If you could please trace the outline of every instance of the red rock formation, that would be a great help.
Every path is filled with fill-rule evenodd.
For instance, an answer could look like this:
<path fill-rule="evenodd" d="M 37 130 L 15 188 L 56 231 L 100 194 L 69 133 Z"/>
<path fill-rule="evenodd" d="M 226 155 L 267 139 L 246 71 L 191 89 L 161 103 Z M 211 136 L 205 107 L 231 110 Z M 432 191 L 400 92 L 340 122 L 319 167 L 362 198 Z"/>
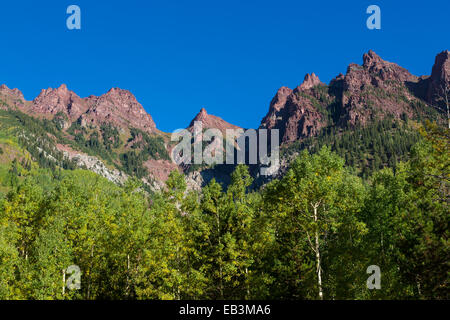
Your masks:
<path fill-rule="evenodd" d="M 411 102 L 417 99 L 407 88 L 406 83 L 417 83 L 419 78 L 411 74 L 405 69 L 393 63 L 385 61 L 378 56 L 375 52 L 371 51 L 363 55 L 364 65 L 350 64 L 343 80 L 343 89 L 341 101 L 342 115 L 340 124 L 353 126 L 358 123 L 363 124 L 377 117 L 383 117 L 388 114 L 398 118 L 405 114 L 410 117 L 412 116 Z"/>
<path fill-rule="evenodd" d="M 10 89 L 4 84 L 3 83 L 0 87 L 0 94 L 5 95 L 19 99 L 24 101 L 25 100 L 23 95 L 21 91 L 16 88 L 12 89 Z"/>
<path fill-rule="evenodd" d="M 285 108 L 285 119 L 281 122 L 284 127 L 280 128 L 282 133 L 282 142 L 291 142 L 300 139 L 317 135 L 322 128 L 326 126 L 326 120 L 324 116 L 316 107 L 311 100 L 311 98 L 300 95 L 295 91 L 288 97 Z"/>
<path fill-rule="evenodd" d="M 26 111 L 34 115 L 54 115 L 61 112 L 67 115 L 72 121 L 79 117 L 83 113 L 88 109 L 86 102 L 72 91 L 68 90 L 66 85 L 62 84 L 59 88 L 55 89 L 51 88 L 43 89 L 39 95 L 32 102 Z"/>
<path fill-rule="evenodd" d="M 282 86 L 271 101 L 268 113 L 262 120 L 260 128 L 279 129 L 282 142 L 290 142 L 315 135 L 326 126 L 330 115 L 337 124 L 341 126 L 364 124 L 376 118 L 391 115 L 398 118 L 404 115 L 411 116 L 417 111 L 412 108 L 411 104 L 425 108 L 424 102 L 434 103 L 442 85 L 450 82 L 450 54 L 448 50 L 437 55 L 431 76 L 416 77 L 403 68 L 394 63 L 385 61 L 371 50 L 363 56 L 363 65 L 350 64 L 345 75 L 340 74 L 326 86 L 314 73 L 306 75 L 302 84 L 293 90 Z M 11 106 L 15 106 L 32 115 L 52 117 L 59 112 L 66 114 L 71 122 L 78 120 L 83 124 L 99 125 L 107 121 L 120 128 L 134 127 L 150 133 L 157 132 L 153 119 L 129 91 L 116 88 L 101 96 L 80 97 L 63 85 L 56 89 L 51 88 L 44 90 L 31 102 L 27 102 L 20 91 L 1 85 L 0 90 L 0 99 Z M 204 128 L 216 128 L 222 131 L 240 128 L 208 113 L 203 108 L 191 122 L 188 128 L 192 128 L 195 121 L 201 121 Z"/>
<path fill-rule="evenodd" d="M 1 100 L 9 105 L 14 106 L 20 106 L 24 104 L 25 100 L 23 95 L 21 91 L 20 92 L 17 88 L 11 89 L 10 89 L 4 84 L 3 83 L 0 87 L 0 100 Z M 6 108 L 6 106 L 0 103 L 0 108 Z"/>
<path fill-rule="evenodd" d="M 276 129 L 280 130 L 280 138 L 282 142 L 291 142 L 303 138 L 315 135 L 326 125 L 325 116 L 315 107 L 314 102 L 320 103 L 314 87 L 320 85 L 324 85 L 314 73 L 305 75 L 304 82 L 294 90 L 284 87 L 280 88 L 271 102 L 268 114 L 263 119 L 259 128 Z"/>
<path fill-rule="evenodd" d="M 81 98 L 63 84 L 59 88 L 55 89 L 51 88 L 42 90 L 38 97 L 33 100 L 30 105 L 22 110 L 33 115 L 43 116 L 54 115 L 60 112 L 66 114 L 71 122 L 81 119 L 82 124 L 90 123 L 88 124 L 99 125 L 105 122 L 113 124 L 114 126 L 127 128 L 134 127 L 147 132 L 155 132 L 156 126 L 151 116 L 146 112 L 142 106 L 129 91 L 116 88 L 109 90 L 106 94 L 99 96 L 90 96 L 87 98 Z"/>
<path fill-rule="evenodd" d="M 227 122 L 221 118 L 213 115 L 208 114 L 204 108 L 203 107 L 200 111 L 191 122 L 188 128 L 189 130 L 193 129 L 194 123 L 195 121 L 199 121 L 202 122 L 203 129 L 210 128 L 214 128 L 218 129 L 223 133 L 225 133 L 226 129 L 239 129 L 240 127 L 234 125 Z"/>
<path fill-rule="evenodd" d="M 369 49 L 369 52 L 363 55 L 363 66 L 369 73 L 380 77 L 383 81 L 387 80 L 410 81 L 417 81 L 417 77 L 409 73 L 409 71 L 401 67 L 394 63 L 389 62 L 382 59 L 373 51 Z"/>
<path fill-rule="evenodd" d="M 312 88 L 318 85 L 325 85 L 325 84 L 321 82 L 319 78 L 313 73 L 311 74 L 307 74 L 305 75 L 303 83 L 298 87 L 301 90 L 307 90 Z"/>
<path fill-rule="evenodd" d="M 445 88 L 445 83 L 450 89 L 450 51 L 447 50 L 440 53 L 436 56 L 431 75 L 428 79 L 428 86 L 426 95 L 426 99 L 430 104 L 434 104 L 438 102 L 439 96 L 443 96 L 443 91 Z"/>
<path fill-rule="evenodd" d="M 89 108 L 82 116 L 83 120 L 93 123 L 109 122 L 119 127 L 134 127 L 150 133 L 156 130 L 156 126 L 151 116 L 144 109 L 132 93 L 127 90 L 116 88 L 112 88 L 105 94 L 99 97 L 91 96 L 85 99 L 85 101 Z"/>
<path fill-rule="evenodd" d="M 275 96 L 271 101 L 268 114 L 264 117 L 261 123 L 261 128 L 274 128 L 278 120 L 281 120 L 282 114 L 281 110 L 285 107 L 288 96 L 292 94 L 293 90 L 287 87 L 283 86 L 277 92 Z"/>
<path fill-rule="evenodd" d="M 315 135 L 324 127 L 328 125 L 326 120 L 331 116 L 334 122 L 343 127 L 364 124 L 377 118 L 382 118 L 387 115 L 399 118 L 406 116 L 411 117 L 418 112 L 427 113 L 419 108 L 428 108 L 423 100 L 431 103 L 438 90 L 443 83 L 448 83 L 450 75 L 450 64 L 449 51 L 444 51 L 437 56 L 431 77 L 416 77 L 407 70 L 394 63 L 383 60 L 372 50 L 363 55 L 363 65 L 350 64 L 345 75 L 341 74 L 331 81 L 329 86 L 324 85 L 315 74 L 307 74 L 303 83 L 294 90 L 284 87 L 280 88 L 270 104 L 268 114 L 263 118 L 260 128 L 279 129 L 282 142 L 289 142 Z"/>
<path fill-rule="evenodd" d="M 151 176 L 158 181 L 160 181 L 165 182 L 168 178 L 171 172 L 175 170 L 181 171 L 179 170 L 181 170 L 174 162 L 167 160 L 158 160 L 150 159 L 143 163 L 144 164 Z"/>

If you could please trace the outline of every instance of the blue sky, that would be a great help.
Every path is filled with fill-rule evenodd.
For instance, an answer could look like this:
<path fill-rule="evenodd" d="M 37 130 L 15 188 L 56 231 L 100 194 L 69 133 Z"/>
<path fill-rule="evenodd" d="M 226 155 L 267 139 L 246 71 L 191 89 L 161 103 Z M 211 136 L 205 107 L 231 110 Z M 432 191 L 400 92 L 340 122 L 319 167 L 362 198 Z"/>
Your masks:
<path fill-rule="evenodd" d="M 0 8 L 0 83 L 19 88 L 29 101 L 37 96 L 42 88 L 57 87 L 63 82 L 80 96 L 101 95 L 114 86 L 130 90 L 153 117 L 159 129 L 169 132 L 187 125 L 202 107 L 232 123 L 244 127 L 256 127 L 267 112 L 270 100 L 280 86 L 294 87 L 301 83 L 306 73 L 315 72 L 326 84 L 340 72 L 345 73 L 347 65 L 352 62 L 362 63 L 362 54 L 372 49 L 385 59 L 399 64 L 417 75 L 430 74 L 435 55 L 442 50 L 450 49 L 449 21 L 450 0 L 409 1 L 394 0 L 316 1 L 253 1 L 217 0 L 159 1 L 114 0 L 30 1 L 2 1 Z M 67 30 L 66 25 L 66 7 L 76 3 L 81 9 L 81 30 Z M 367 30 L 365 9 L 373 3 L 381 8 L 381 30 Z"/>

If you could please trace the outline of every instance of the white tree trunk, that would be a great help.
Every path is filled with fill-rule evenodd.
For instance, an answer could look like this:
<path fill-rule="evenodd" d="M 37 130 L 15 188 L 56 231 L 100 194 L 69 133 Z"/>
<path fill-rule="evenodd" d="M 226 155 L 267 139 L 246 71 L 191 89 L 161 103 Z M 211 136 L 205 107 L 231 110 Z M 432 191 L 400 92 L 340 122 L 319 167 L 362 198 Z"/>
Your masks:
<path fill-rule="evenodd" d="M 449 130 L 450 128 L 450 118 L 449 101 L 449 89 L 450 89 L 447 83 L 446 82 L 443 88 L 443 99 L 446 106 L 447 115 L 448 125 Z"/>
<path fill-rule="evenodd" d="M 315 237 L 315 251 L 316 255 L 317 273 L 318 279 L 319 297 L 322 301 L 323 299 L 322 281 L 321 276 L 321 258 L 320 253 L 319 238 L 319 234 L 317 229 L 316 228 Z M 314 219 L 317 224 L 318 218 L 318 204 L 314 206 Z"/>
<path fill-rule="evenodd" d="M 63 276 L 62 281 L 63 279 L 62 293 L 63 297 L 65 293 L 65 288 L 66 282 L 65 277 L 66 279 L 65 275 L 66 277 L 66 271 L 67 270 L 63 269 Z"/>

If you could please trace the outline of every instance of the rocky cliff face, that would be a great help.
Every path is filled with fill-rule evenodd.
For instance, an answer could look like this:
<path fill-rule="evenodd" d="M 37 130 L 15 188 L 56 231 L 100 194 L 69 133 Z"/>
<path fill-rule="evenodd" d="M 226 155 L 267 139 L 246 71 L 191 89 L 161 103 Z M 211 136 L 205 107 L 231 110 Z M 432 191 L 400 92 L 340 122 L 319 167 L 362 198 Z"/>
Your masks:
<path fill-rule="evenodd" d="M 240 127 L 234 125 L 227 122 L 221 118 L 207 113 L 206 109 L 202 108 L 200 111 L 194 118 L 190 123 L 187 129 L 189 130 L 193 130 L 194 124 L 197 121 L 201 122 L 202 124 L 203 129 L 213 128 L 218 129 L 225 135 L 226 129 L 239 129 Z"/>
<path fill-rule="evenodd" d="M 394 63 L 386 61 L 372 51 L 364 53 L 362 66 L 354 63 L 349 65 L 345 74 L 339 74 L 328 85 L 320 81 L 319 77 L 313 73 L 306 75 L 302 83 L 295 88 L 281 87 L 276 93 L 270 104 L 268 113 L 262 120 L 259 128 L 279 129 L 281 142 L 286 145 L 320 134 L 323 129 L 331 129 L 338 134 L 349 128 L 370 123 L 374 120 L 389 116 L 399 119 L 420 117 L 431 113 L 439 103 L 445 87 L 450 87 L 450 52 L 446 50 L 437 55 L 430 76 L 416 76 Z M 169 143 L 169 136 L 157 130 L 153 119 L 129 91 L 117 88 L 113 88 L 104 95 L 82 98 L 63 85 L 56 89 L 50 88 L 44 90 L 32 101 L 26 101 L 22 93 L 17 89 L 10 89 L 5 85 L 0 85 L 0 109 L 15 108 L 35 117 L 52 119 L 57 115 L 63 114 L 65 123 L 61 126 L 58 117 L 56 122 L 65 140 L 56 146 L 71 159 L 76 159 L 85 166 L 115 181 L 120 182 L 119 177 L 138 174 L 145 181 L 157 181 L 166 180 L 171 170 L 183 170 L 162 156 L 166 150 L 169 154 L 174 145 Z M 239 129 L 239 127 L 227 122 L 219 117 L 209 114 L 203 107 L 187 127 L 192 131 L 195 121 L 202 121 L 203 129 L 217 128 L 225 135 L 226 129 Z M 207 181 L 214 176 L 227 178 L 231 173 L 226 167 L 202 172 L 202 179 L 195 173 L 191 173 L 199 181 Z M 108 158 L 110 168 L 98 163 Z M 96 157 L 86 155 L 90 147 Z M 74 148 L 68 153 L 68 146 L 63 144 L 69 144 Z M 58 142 L 56 137 L 49 134 L 49 138 Z M 101 127 L 105 123 L 110 123 L 111 127 Z M 114 171 L 113 165 L 123 171 Z"/>
<path fill-rule="evenodd" d="M 406 82 L 404 81 L 417 81 L 417 77 L 409 73 L 409 71 L 401 67 L 394 63 L 386 61 L 381 59 L 374 51 L 371 50 L 363 55 L 363 67 L 367 72 L 368 74 L 373 75 L 375 79 L 378 78 L 382 81 L 390 80 Z"/>
<path fill-rule="evenodd" d="M 280 130 L 280 138 L 282 142 L 291 142 L 306 137 L 316 135 L 326 124 L 326 116 L 323 109 L 328 103 L 327 99 L 329 99 L 328 94 L 323 90 L 326 86 L 321 82 L 317 76 L 313 73 L 305 76 L 303 83 L 293 90 L 286 87 L 280 88 L 270 104 L 269 112 L 264 118 L 261 123 L 260 128 L 269 129 L 276 129 Z"/>
<path fill-rule="evenodd" d="M 0 110 L 1 108 L 5 109 L 7 104 L 8 105 L 16 107 L 21 106 L 25 105 L 25 100 L 23 95 L 21 91 L 16 88 L 12 89 L 10 89 L 4 84 L 3 83 L 0 87 Z M 1 102 L 2 100 L 4 103 L 3 105 Z"/>
<path fill-rule="evenodd" d="M 425 76 L 418 77 L 394 63 L 385 61 L 374 52 L 370 51 L 363 55 L 363 64 L 359 65 L 354 63 L 350 64 L 345 75 L 340 74 L 327 85 L 321 82 L 315 74 L 306 74 L 303 83 L 293 90 L 282 86 L 271 101 L 268 113 L 261 122 L 260 128 L 279 129 L 282 142 L 287 143 L 297 140 L 317 135 L 322 129 L 328 126 L 338 126 L 342 128 L 364 125 L 369 122 L 388 116 L 392 116 L 397 119 L 406 117 L 411 118 L 429 113 L 431 108 L 428 104 L 436 103 L 435 98 L 445 83 L 449 84 L 450 70 L 450 64 L 449 51 L 444 51 L 437 56 L 432 72 L 431 77 Z"/>
<path fill-rule="evenodd" d="M 315 86 L 322 85 L 326 85 L 320 81 L 319 77 L 314 74 L 316 73 L 311 73 L 313 74 L 306 74 L 303 83 L 297 88 L 300 90 L 306 90 L 314 88 Z"/>
<path fill-rule="evenodd" d="M 72 91 L 68 90 L 67 86 L 64 84 L 56 89 L 50 88 L 42 90 L 40 94 L 34 99 L 29 107 L 25 111 L 34 115 L 42 115 L 46 116 L 51 115 L 55 115 L 60 112 L 66 114 L 71 120 L 75 120 L 83 113 L 87 111 L 88 107 L 84 99 L 82 99 Z"/>
<path fill-rule="evenodd" d="M 105 94 L 99 97 L 91 96 L 85 99 L 86 103 L 89 107 L 86 113 L 82 116 L 83 120 L 91 123 L 100 122 L 108 122 L 120 127 L 134 127 L 142 130 L 146 132 L 155 132 L 156 126 L 150 114 L 147 113 L 132 93 L 127 90 L 117 88 L 113 88 Z"/>
<path fill-rule="evenodd" d="M 132 127 L 140 129 L 146 132 L 155 132 L 156 126 L 151 116 L 146 112 L 142 106 L 129 91 L 116 88 L 112 89 L 105 94 L 100 96 L 90 96 L 86 98 L 81 98 L 72 91 L 68 90 L 67 86 L 63 84 L 57 89 L 50 88 L 42 90 L 40 94 L 28 105 L 23 107 L 23 111 L 35 116 L 46 116 L 51 117 L 59 113 L 65 114 L 71 122 L 78 120 L 84 125 L 86 124 L 99 125 L 106 122 L 118 127 Z"/>
<path fill-rule="evenodd" d="M 261 128 L 273 128 L 277 125 L 278 121 L 282 120 L 282 116 L 284 112 L 284 108 L 286 104 L 288 97 L 292 94 L 293 90 L 287 87 L 283 86 L 277 92 L 270 104 L 268 113 L 263 119 L 261 123 Z"/>
<path fill-rule="evenodd" d="M 382 118 L 387 115 L 391 115 L 399 119 L 403 114 L 410 118 L 413 117 L 413 110 L 410 104 L 417 99 L 408 89 L 406 83 L 416 84 L 419 78 L 411 74 L 405 69 L 393 63 L 383 60 L 371 50 L 363 56 L 363 65 L 352 64 L 348 67 L 346 75 L 343 79 L 343 83 L 341 101 L 340 105 L 342 109 L 341 114 L 340 124 L 344 126 L 349 125 L 365 124 L 369 121 L 373 120 L 377 117 Z"/>
<path fill-rule="evenodd" d="M 450 90 L 450 51 L 447 50 L 442 52 L 437 55 L 435 61 L 432 71 L 431 76 L 425 81 L 427 82 L 426 97 L 427 102 L 431 104 L 440 104 L 440 100 L 444 95 L 446 87 L 447 85 L 447 91 Z M 450 95 L 450 93 L 447 94 Z"/>

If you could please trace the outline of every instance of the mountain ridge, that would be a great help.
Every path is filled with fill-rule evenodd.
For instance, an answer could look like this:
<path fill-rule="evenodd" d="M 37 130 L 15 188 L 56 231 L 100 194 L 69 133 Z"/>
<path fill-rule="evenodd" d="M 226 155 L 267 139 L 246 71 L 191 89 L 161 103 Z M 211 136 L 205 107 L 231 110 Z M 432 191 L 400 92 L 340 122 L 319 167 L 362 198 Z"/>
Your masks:
<path fill-rule="evenodd" d="M 391 118 L 397 121 L 420 120 L 435 117 L 439 101 L 436 97 L 441 87 L 450 82 L 450 54 L 447 49 L 437 55 L 430 76 L 414 76 L 406 69 L 392 62 L 385 61 L 372 50 L 363 54 L 362 64 L 350 63 L 345 74 L 339 74 L 327 84 L 323 83 L 315 73 L 306 74 L 302 83 L 293 89 L 286 87 L 279 88 L 270 103 L 268 111 L 261 121 L 259 129 L 280 129 L 280 145 L 286 148 L 295 143 L 319 137 L 325 132 L 332 132 L 336 135 L 372 124 L 379 120 Z M 70 158 L 90 159 L 86 163 L 93 163 L 92 167 L 103 169 L 94 163 L 98 160 L 111 167 L 110 171 L 118 170 L 129 176 L 136 176 L 147 181 L 164 181 L 171 170 L 185 171 L 185 168 L 174 165 L 168 155 L 174 147 L 169 134 L 160 131 L 150 115 L 130 91 L 114 87 L 100 96 L 92 95 L 82 98 L 62 84 L 57 88 L 42 89 L 39 95 L 31 101 L 26 101 L 20 89 L 11 89 L 3 84 L 0 88 L 0 110 L 16 110 L 43 121 L 38 123 L 46 134 L 47 143 L 63 153 L 71 149 Z M 188 124 L 187 129 L 192 131 L 194 122 L 201 121 L 204 129 L 217 128 L 223 133 L 228 129 L 242 129 L 237 126 L 207 112 L 203 107 Z M 40 146 L 33 146 L 33 157 L 42 157 Z M 209 179 L 215 176 L 214 171 L 209 170 Z M 43 157 L 52 152 L 47 148 Z M 15 118 L 24 118 L 17 113 Z M 121 177 L 113 177 L 118 182 Z M 30 120 L 23 119 L 22 124 Z M 30 136 L 27 141 L 35 139 Z"/>
<path fill-rule="evenodd" d="M 363 54 L 363 61 L 362 65 L 350 63 L 345 75 L 340 74 L 331 80 L 329 84 L 323 83 L 315 73 L 306 74 L 302 83 L 295 88 L 281 87 L 277 92 L 269 106 L 268 112 L 261 122 L 260 127 L 269 128 L 274 127 L 273 115 L 280 111 L 291 93 L 305 92 L 314 95 L 314 88 L 318 86 L 336 87 L 337 83 L 343 82 L 343 90 L 356 94 L 361 86 L 370 84 L 376 87 L 382 87 L 384 81 L 399 81 L 409 83 L 415 97 L 423 100 L 428 103 L 435 103 L 435 96 L 442 81 L 450 81 L 450 52 L 445 50 L 436 55 L 435 61 L 430 75 L 414 76 L 406 69 L 392 62 L 384 60 L 373 51 L 369 51 Z M 26 101 L 21 91 L 16 88 L 10 89 L 4 83 L 0 87 L 0 95 L 16 100 L 14 104 L 25 112 L 32 112 L 36 115 L 54 115 L 59 112 L 65 112 L 71 120 L 77 120 L 81 116 L 85 116 L 87 121 L 95 122 L 95 118 L 100 118 L 104 121 L 125 123 L 112 114 L 118 111 L 128 113 L 121 116 L 122 120 L 128 120 L 131 126 L 150 132 L 155 132 L 156 126 L 150 113 L 148 113 L 129 90 L 114 88 L 99 96 L 92 95 L 82 98 L 62 84 L 57 88 L 42 89 L 39 95 L 30 101 Z M 193 118 L 201 118 L 208 128 L 217 123 L 219 129 L 223 127 L 234 128 L 241 128 L 216 116 L 208 114 L 204 108 Z M 342 107 L 357 108 L 358 102 L 350 99 L 343 99 Z M 295 111 L 295 104 L 304 104 L 307 109 L 309 104 L 303 99 L 295 99 L 291 99 L 291 111 Z M 351 114 L 347 116 L 354 125 L 356 115 Z M 192 127 L 194 119 L 192 120 L 187 128 Z M 419 86 L 426 93 L 414 92 L 420 91 Z M 115 103 L 120 106 L 114 108 Z M 89 117 L 93 113 L 96 117 Z"/>
<path fill-rule="evenodd" d="M 281 87 L 275 95 L 270 104 L 268 112 L 261 122 L 260 128 L 279 129 L 281 133 L 281 139 L 283 143 L 287 143 L 317 135 L 325 127 L 336 125 L 341 127 L 363 125 L 377 117 L 392 116 L 397 119 L 405 116 L 409 118 L 419 117 L 428 112 L 427 108 L 436 101 L 432 97 L 438 86 L 443 82 L 448 82 L 448 76 L 450 72 L 450 55 L 448 50 L 439 53 L 436 57 L 431 76 L 423 76 L 419 77 L 411 74 L 408 70 L 394 63 L 386 61 L 370 49 L 363 57 L 363 65 L 352 63 L 347 67 L 346 75 L 340 74 L 332 79 L 328 85 L 322 83 L 314 73 L 306 75 L 303 82 L 293 90 L 287 87 Z M 419 109 L 415 110 L 410 106 L 417 103 Z"/>

